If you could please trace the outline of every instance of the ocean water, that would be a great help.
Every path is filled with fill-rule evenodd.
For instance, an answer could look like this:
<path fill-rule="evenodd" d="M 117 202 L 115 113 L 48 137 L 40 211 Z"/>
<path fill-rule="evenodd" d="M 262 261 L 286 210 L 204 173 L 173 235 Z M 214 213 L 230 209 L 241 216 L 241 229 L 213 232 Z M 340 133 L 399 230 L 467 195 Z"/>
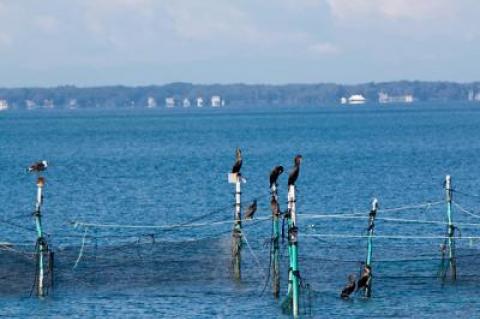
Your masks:
<path fill-rule="evenodd" d="M 301 312 L 304 317 L 332 318 L 349 316 L 357 318 L 473 318 L 480 312 L 477 289 L 480 282 L 480 241 L 475 237 L 480 236 L 480 106 L 473 104 L 415 104 L 405 105 L 279 109 L 127 110 L 56 112 L 0 113 L 0 215 L 1 242 L 13 243 L 0 251 L 0 315 L 7 317 L 175 317 L 186 318 L 233 317 L 288 318 L 281 306 L 287 283 L 286 241 L 282 245 L 281 299 L 272 298 L 269 274 L 271 228 L 269 203 L 268 174 L 275 165 L 283 165 L 289 172 L 296 154 L 302 154 L 304 160 L 297 186 L 300 270 L 306 288 L 302 289 Z M 41 159 L 49 160 L 42 213 L 48 242 L 55 252 L 54 288 L 45 299 L 30 296 L 35 270 L 33 255 L 35 243 L 33 212 L 36 190 L 35 177 L 26 173 L 25 168 L 32 162 Z M 227 183 L 227 173 L 233 164 L 237 145 L 244 155 L 242 197 L 245 206 L 257 198 L 259 208 L 253 221 L 244 223 L 246 241 L 242 249 L 242 281 L 232 280 L 230 260 L 230 233 L 233 216 L 233 185 Z M 368 301 L 357 294 L 346 302 L 338 296 L 350 273 L 357 274 L 366 255 L 365 232 L 372 198 L 379 198 L 380 209 L 375 229 L 377 235 L 396 238 L 375 238 L 373 246 L 373 295 Z M 439 246 L 444 243 L 446 210 L 443 182 L 446 174 L 452 175 L 454 194 L 453 220 L 457 226 L 457 281 L 439 279 L 437 273 L 442 262 Z M 282 209 L 286 208 L 286 173 L 280 177 L 279 191 Z M 182 225 L 173 228 L 124 227 Z"/>

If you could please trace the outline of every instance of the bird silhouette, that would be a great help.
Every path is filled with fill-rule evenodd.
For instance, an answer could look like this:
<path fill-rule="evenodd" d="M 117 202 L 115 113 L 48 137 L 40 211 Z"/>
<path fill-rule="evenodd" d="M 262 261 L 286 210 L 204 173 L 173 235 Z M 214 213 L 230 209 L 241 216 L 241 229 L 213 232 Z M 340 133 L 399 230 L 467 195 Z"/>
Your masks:
<path fill-rule="evenodd" d="M 238 147 L 236 150 L 236 160 L 234 164 L 232 169 L 232 173 L 240 173 L 240 171 L 242 164 L 242 156 L 241 151 Z"/>
<path fill-rule="evenodd" d="M 288 186 L 293 185 L 295 185 L 295 183 L 299 175 L 300 171 L 300 165 L 302 160 L 302 156 L 301 155 L 297 155 L 294 159 L 294 167 L 290 173 L 289 175 L 288 182 Z"/>
<path fill-rule="evenodd" d="M 364 289 L 368 287 L 369 281 L 371 277 L 371 267 L 368 265 L 367 264 L 364 268 L 361 276 L 357 283 L 357 291 L 361 289 Z"/>
<path fill-rule="evenodd" d="M 253 217 L 257 209 L 257 200 L 255 199 L 252 203 L 247 209 L 245 213 L 245 219 L 253 219 Z"/>
<path fill-rule="evenodd" d="M 277 166 L 271 171 L 270 176 L 270 187 L 271 189 L 273 185 L 276 185 L 278 177 L 282 174 L 284 170 L 283 166 Z"/>
<path fill-rule="evenodd" d="M 48 164 L 46 160 L 41 160 L 43 161 L 38 161 L 34 163 L 27 168 L 27 172 L 37 172 L 35 173 L 41 172 L 46 170 L 48 166 Z"/>
<path fill-rule="evenodd" d="M 351 294 L 355 291 L 356 286 L 355 279 L 355 275 L 351 274 L 348 277 L 348 282 L 344 288 L 343 289 L 340 296 L 343 299 L 348 299 Z"/>

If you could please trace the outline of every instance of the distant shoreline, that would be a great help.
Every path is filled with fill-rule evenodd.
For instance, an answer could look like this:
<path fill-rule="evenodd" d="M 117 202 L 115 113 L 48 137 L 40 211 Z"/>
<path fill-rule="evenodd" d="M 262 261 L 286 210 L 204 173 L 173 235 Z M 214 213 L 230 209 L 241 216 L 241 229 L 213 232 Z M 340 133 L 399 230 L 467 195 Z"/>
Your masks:
<path fill-rule="evenodd" d="M 334 105 L 344 103 L 358 104 L 434 102 L 463 102 L 480 103 L 480 82 L 463 83 L 449 82 L 393 81 L 392 82 L 368 83 L 349 85 L 328 83 L 272 85 L 260 84 L 210 84 L 174 83 L 163 85 L 157 85 L 133 87 L 123 86 L 80 87 L 70 86 L 63 86 L 48 88 L 0 88 L 0 110 L 70 109 L 97 108 L 105 109 L 150 108 L 201 108 L 233 106 L 238 107 L 258 105 L 259 106 L 317 106 Z"/>

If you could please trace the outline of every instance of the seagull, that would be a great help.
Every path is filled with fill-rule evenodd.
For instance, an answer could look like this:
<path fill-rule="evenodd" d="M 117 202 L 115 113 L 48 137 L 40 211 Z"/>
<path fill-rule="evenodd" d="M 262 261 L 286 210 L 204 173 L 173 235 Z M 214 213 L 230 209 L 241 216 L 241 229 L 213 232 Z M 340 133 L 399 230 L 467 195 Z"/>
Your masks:
<path fill-rule="evenodd" d="M 46 170 L 48 166 L 48 164 L 46 160 L 42 160 L 34 163 L 27 168 L 27 172 L 40 172 Z"/>
<path fill-rule="evenodd" d="M 300 165 L 302 160 L 302 156 L 301 155 L 297 155 L 294 159 L 294 167 L 293 169 L 290 173 L 288 180 L 288 186 L 293 185 L 295 185 L 295 183 L 299 175 L 300 169 Z"/>
<path fill-rule="evenodd" d="M 348 277 L 348 282 L 346 286 L 343 289 L 340 296 L 343 299 L 348 299 L 350 295 L 350 294 L 354 292 L 356 287 L 355 279 L 355 275 L 351 274 Z"/>
<path fill-rule="evenodd" d="M 257 209 L 257 200 L 255 199 L 252 204 L 248 207 L 245 213 L 245 219 L 253 219 L 253 215 L 254 215 Z"/>
<path fill-rule="evenodd" d="M 365 289 L 369 285 L 369 281 L 371 277 L 371 267 L 368 265 L 366 265 L 359 280 L 358 279 L 357 287 L 357 291 L 361 289 Z"/>
<path fill-rule="evenodd" d="M 276 185 L 277 181 L 278 178 L 280 174 L 282 174 L 284 170 L 283 166 L 277 166 L 271 171 L 270 176 L 270 187 L 271 189 L 273 185 Z"/>
<path fill-rule="evenodd" d="M 238 148 L 237 147 L 236 154 L 236 161 L 232 169 L 232 173 L 240 173 L 240 170 L 242 165 L 242 161 L 241 150 Z"/>

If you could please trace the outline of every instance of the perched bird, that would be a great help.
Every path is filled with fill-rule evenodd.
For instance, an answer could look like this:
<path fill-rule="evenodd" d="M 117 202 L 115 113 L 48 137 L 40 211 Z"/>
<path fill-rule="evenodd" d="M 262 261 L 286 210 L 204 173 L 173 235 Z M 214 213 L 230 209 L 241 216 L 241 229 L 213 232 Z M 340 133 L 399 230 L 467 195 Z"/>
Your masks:
<path fill-rule="evenodd" d="M 270 187 L 271 189 L 273 185 L 276 185 L 278 177 L 282 174 L 284 170 L 283 166 L 277 166 L 271 171 L 270 176 Z"/>
<path fill-rule="evenodd" d="M 240 171 L 242 164 L 242 159 L 241 150 L 238 148 L 237 147 L 236 154 L 236 160 L 234 165 L 232 169 L 232 173 L 240 173 Z"/>
<path fill-rule="evenodd" d="M 48 166 L 48 164 L 46 160 L 42 160 L 34 163 L 27 168 L 27 172 L 40 172 L 46 170 L 46 169 Z"/>
<path fill-rule="evenodd" d="M 300 169 L 300 165 L 302 160 L 302 156 L 301 155 L 297 155 L 294 159 L 294 167 L 293 169 L 290 173 L 288 180 L 288 186 L 293 185 L 295 185 L 295 183 L 299 175 Z"/>
<path fill-rule="evenodd" d="M 364 289 L 368 287 L 369 281 L 371 277 L 371 267 L 368 265 L 367 264 L 364 268 L 361 276 L 357 283 L 357 291 L 361 289 Z"/>
<path fill-rule="evenodd" d="M 356 287 L 355 278 L 356 280 L 355 275 L 351 274 L 348 277 L 348 282 L 346 285 L 343 289 L 340 296 L 343 299 L 348 299 L 351 293 L 352 294 L 355 290 Z"/>
<path fill-rule="evenodd" d="M 245 219 L 252 219 L 257 209 L 257 200 L 255 199 L 252 204 L 248 207 L 245 213 Z"/>

